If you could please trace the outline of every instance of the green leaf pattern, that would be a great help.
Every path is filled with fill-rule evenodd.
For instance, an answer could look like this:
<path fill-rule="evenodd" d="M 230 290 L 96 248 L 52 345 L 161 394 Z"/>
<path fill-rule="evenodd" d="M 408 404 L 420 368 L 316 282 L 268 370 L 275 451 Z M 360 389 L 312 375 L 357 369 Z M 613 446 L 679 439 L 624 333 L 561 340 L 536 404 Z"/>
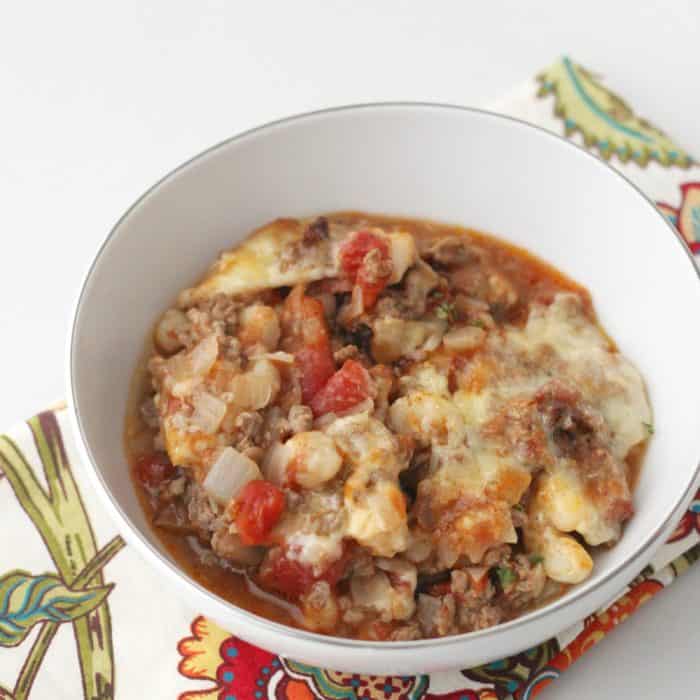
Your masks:
<path fill-rule="evenodd" d="M 104 600 L 111 590 L 111 586 L 102 586 L 84 590 L 74 590 L 68 587 L 55 575 L 32 576 L 26 572 L 18 570 L 10 573 L 0 579 L 0 646 L 15 646 L 21 643 L 34 625 L 43 622 L 61 623 L 75 620 L 92 611 Z"/>
<path fill-rule="evenodd" d="M 555 96 L 554 114 L 563 121 L 565 135 L 570 136 L 577 131 L 581 134 L 586 148 L 595 148 L 603 159 L 608 160 L 616 156 L 623 164 L 631 160 L 644 168 L 651 159 L 666 167 L 675 166 L 688 169 L 693 163 L 693 159 L 673 142 L 665 133 L 643 118 L 638 116 L 624 100 L 604 86 L 592 72 L 564 57 L 537 76 L 540 86 L 537 97 Z"/>

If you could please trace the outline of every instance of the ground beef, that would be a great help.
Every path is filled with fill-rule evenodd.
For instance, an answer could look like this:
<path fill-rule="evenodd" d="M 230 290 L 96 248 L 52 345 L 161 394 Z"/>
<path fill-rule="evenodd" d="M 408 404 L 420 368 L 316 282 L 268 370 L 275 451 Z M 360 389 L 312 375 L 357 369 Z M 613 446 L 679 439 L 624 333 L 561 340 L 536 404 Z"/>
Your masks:
<path fill-rule="evenodd" d="M 346 360 L 357 358 L 360 352 L 356 345 L 348 344 L 349 345 L 344 345 L 333 353 L 333 359 L 337 366 L 341 366 Z"/>
<path fill-rule="evenodd" d="M 496 441 L 501 444 L 524 464 L 534 468 L 540 468 L 553 464 L 553 457 L 549 448 L 548 440 L 539 415 L 531 399 L 518 397 L 506 403 L 499 413 L 486 424 L 481 431 L 484 438 Z"/>
<path fill-rule="evenodd" d="M 374 314 L 376 318 L 406 318 L 406 313 L 398 294 L 393 293 L 393 290 L 389 290 L 378 300 L 375 306 Z"/>
<path fill-rule="evenodd" d="M 431 292 L 439 286 L 441 286 L 446 289 L 448 285 L 447 280 L 441 277 L 427 264 L 422 262 L 413 268 L 405 275 L 403 286 L 405 293 L 405 304 L 406 308 L 410 313 L 412 318 L 417 318 L 426 312 L 428 299 Z"/>
<path fill-rule="evenodd" d="M 308 246 L 316 243 L 329 237 L 329 223 L 327 217 L 321 216 L 312 221 L 305 229 L 303 235 L 303 243 Z"/>
<path fill-rule="evenodd" d="M 389 638 L 392 641 L 410 641 L 419 639 L 422 637 L 420 627 L 416 621 L 399 626 L 390 633 Z"/>
<path fill-rule="evenodd" d="M 455 620 L 456 605 L 454 596 L 450 594 L 438 597 L 429 595 L 422 594 L 418 596 L 418 621 L 424 635 L 430 637 L 447 635 L 452 632 Z"/>
<path fill-rule="evenodd" d="M 213 301 L 201 308 L 198 307 L 189 309 L 186 314 L 190 324 L 178 337 L 180 341 L 187 350 L 189 350 L 206 337 L 214 333 L 221 341 L 226 335 L 226 322 L 222 319 L 217 319 L 212 315 L 211 308 L 207 308 Z"/>
<path fill-rule="evenodd" d="M 613 523 L 620 523 L 633 515 L 632 499 L 624 463 L 614 457 L 606 446 L 610 441 L 609 430 L 602 416 L 585 403 L 579 393 L 557 380 L 551 380 L 535 395 L 535 403 L 541 415 L 546 431 L 560 455 L 574 460 L 587 492 L 602 508 L 608 520 Z"/>
<path fill-rule="evenodd" d="M 279 407 L 274 406 L 266 411 L 262 431 L 261 446 L 266 448 L 276 442 L 283 442 L 293 434 L 292 428 L 288 419 Z"/>
<path fill-rule="evenodd" d="M 225 294 L 218 294 L 210 300 L 201 303 L 198 308 L 201 312 L 208 313 L 213 321 L 223 322 L 225 325 L 225 331 L 228 335 L 234 333 L 238 324 L 238 313 L 244 306 L 243 302 Z"/>
<path fill-rule="evenodd" d="M 262 437 L 263 422 L 263 418 L 259 412 L 255 411 L 241 412 L 236 418 L 234 422 L 234 433 L 233 440 L 236 448 L 241 451 L 259 444 Z"/>
<path fill-rule="evenodd" d="M 204 489 L 197 482 L 191 481 L 185 495 L 185 501 L 187 505 L 188 516 L 192 525 L 198 532 L 202 538 L 208 542 L 211 536 L 211 532 L 216 528 L 218 513 Z"/>
<path fill-rule="evenodd" d="M 289 409 L 288 418 L 287 418 L 291 431 L 295 434 L 312 430 L 313 424 L 313 414 L 311 408 L 302 404 L 296 404 Z"/>
<path fill-rule="evenodd" d="M 331 597 L 331 589 L 329 585 L 326 581 L 318 581 L 313 584 L 309 593 L 305 597 L 306 604 L 313 608 L 320 609 L 327 605 Z"/>
<path fill-rule="evenodd" d="M 424 253 L 423 257 L 430 261 L 446 267 L 461 265 L 470 262 L 476 262 L 479 258 L 477 250 L 471 247 L 463 236 L 447 236 L 438 239 L 431 244 Z"/>
<path fill-rule="evenodd" d="M 503 620 L 504 616 L 504 612 L 501 607 L 494 605 L 486 605 L 477 609 L 465 607 L 460 607 L 458 614 L 458 621 L 460 629 L 465 632 L 478 630 L 487 628 L 497 624 Z"/>
<path fill-rule="evenodd" d="M 159 429 L 159 417 L 157 408 L 155 404 L 153 396 L 149 396 L 140 406 L 140 414 L 146 426 L 152 429 Z"/>

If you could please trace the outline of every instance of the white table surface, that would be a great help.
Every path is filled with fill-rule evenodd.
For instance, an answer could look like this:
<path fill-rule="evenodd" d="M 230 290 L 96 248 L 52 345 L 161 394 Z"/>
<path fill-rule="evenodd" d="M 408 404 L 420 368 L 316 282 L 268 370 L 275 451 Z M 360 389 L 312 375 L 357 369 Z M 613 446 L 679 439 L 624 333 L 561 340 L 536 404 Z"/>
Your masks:
<path fill-rule="evenodd" d="M 0 11 L 0 426 L 29 415 L 63 394 L 64 341 L 71 304 L 82 275 L 102 238 L 126 207 L 150 184 L 189 156 L 241 130 L 289 114 L 343 103 L 406 99 L 484 105 L 565 52 L 601 74 L 644 115 L 660 125 L 695 155 L 700 152 L 700 1 L 644 2 L 425 2 L 334 1 L 256 2 L 183 2 L 124 0 L 110 3 L 68 1 L 4 3 Z M 578 663 L 542 697 L 561 699 L 695 697 L 700 693 L 700 566 L 694 568 Z"/>

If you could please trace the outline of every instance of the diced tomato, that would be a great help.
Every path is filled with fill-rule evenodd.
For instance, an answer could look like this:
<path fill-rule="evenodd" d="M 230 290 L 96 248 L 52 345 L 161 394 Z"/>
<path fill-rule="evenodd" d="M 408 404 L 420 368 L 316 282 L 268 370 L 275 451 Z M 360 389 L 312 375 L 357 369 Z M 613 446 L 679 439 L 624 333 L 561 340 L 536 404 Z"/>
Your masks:
<path fill-rule="evenodd" d="M 311 400 L 310 405 L 315 416 L 319 416 L 331 412 L 336 413 L 346 411 L 353 406 L 369 397 L 372 389 L 372 381 L 368 372 L 361 364 L 354 360 L 346 360 L 341 369 L 335 372 L 323 387 Z"/>
<path fill-rule="evenodd" d="M 299 368 L 303 402 L 308 405 L 321 390 L 335 371 L 335 363 L 330 352 L 330 346 L 306 346 L 296 353 L 295 358 L 297 367 Z"/>
<path fill-rule="evenodd" d="M 156 452 L 142 456 L 136 461 L 135 468 L 136 476 L 143 485 L 152 488 L 157 488 L 164 482 L 173 477 L 176 471 L 166 453 L 160 452 Z"/>
<path fill-rule="evenodd" d="M 328 328 L 324 313 L 323 305 L 318 299 L 305 295 L 303 286 L 296 286 L 287 298 L 283 315 L 283 323 L 290 349 L 294 351 L 296 364 L 299 369 L 303 402 L 307 404 L 324 385 L 335 371 L 335 365 L 332 353 Z"/>
<path fill-rule="evenodd" d="M 390 256 L 388 243 L 380 237 L 368 231 L 360 231 L 341 248 L 340 255 L 341 268 L 345 274 L 362 292 L 363 308 L 368 309 L 374 305 L 379 295 L 389 282 L 389 275 L 377 279 L 374 274 L 370 274 L 363 262 L 367 253 L 375 249 L 379 250 L 382 260 L 388 260 Z"/>
<path fill-rule="evenodd" d="M 379 295 L 388 283 L 389 275 L 377 279 L 375 273 L 370 273 L 364 262 L 365 256 L 372 250 L 378 250 L 382 259 L 388 260 L 390 256 L 388 243 L 380 237 L 368 231 L 360 231 L 343 245 L 340 252 L 340 261 L 343 272 L 349 278 L 362 294 L 362 306 L 366 309 L 371 308 L 375 303 Z"/>
<path fill-rule="evenodd" d="M 260 572 L 260 582 L 266 588 L 279 592 L 291 599 L 296 599 L 300 596 L 308 593 L 315 582 L 323 580 L 328 582 L 332 588 L 344 575 L 347 567 L 347 550 L 344 550 L 342 556 L 320 573 L 315 574 L 311 566 L 302 563 L 295 559 L 288 556 L 288 551 L 283 549 L 273 553 L 263 565 Z"/>
<path fill-rule="evenodd" d="M 357 277 L 364 259 L 368 252 L 374 249 L 379 249 L 383 257 L 389 258 L 389 247 L 386 241 L 378 236 L 368 231 L 359 231 L 342 246 L 340 252 L 340 262 L 342 270 L 345 274 L 353 283 L 357 281 Z"/>
<path fill-rule="evenodd" d="M 247 483 L 236 500 L 236 510 L 235 523 L 242 542 L 247 545 L 257 545 L 265 542 L 270 532 L 278 522 L 285 508 L 285 498 L 283 492 L 276 486 L 264 480 L 254 480 Z"/>

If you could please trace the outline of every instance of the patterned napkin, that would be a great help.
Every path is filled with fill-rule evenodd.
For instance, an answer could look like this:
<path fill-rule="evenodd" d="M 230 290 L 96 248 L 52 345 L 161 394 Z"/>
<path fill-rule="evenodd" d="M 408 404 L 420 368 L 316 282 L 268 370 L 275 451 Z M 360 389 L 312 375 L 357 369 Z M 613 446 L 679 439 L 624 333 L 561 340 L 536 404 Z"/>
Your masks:
<path fill-rule="evenodd" d="M 476 668 L 417 677 L 372 677 L 312 668 L 254 647 L 193 612 L 177 598 L 164 592 L 157 577 L 125 544 L 99 506 L 87 480 L 86 467 L 78 460 L 64 407 L 56 407 L 12 428 L 0 441 L 0 591 L 0 700 L 111 700 L 163 699 L 182 700 L 358 700 L 527 700 L 534 697 L 587 650 L 700 557 L 700 491 L 668 541 L 650 564 L 611 605 L 548 641 L 512 657 Z M 540 125 L 584 145 L 627 175 L 655 200 L 663 213 L 678 227 L 693 251 L 700 254 L 700 167 L 668 137 L 641 117 L 588 71 L 564 57 L 495 106 L 497 110 Z"/>

